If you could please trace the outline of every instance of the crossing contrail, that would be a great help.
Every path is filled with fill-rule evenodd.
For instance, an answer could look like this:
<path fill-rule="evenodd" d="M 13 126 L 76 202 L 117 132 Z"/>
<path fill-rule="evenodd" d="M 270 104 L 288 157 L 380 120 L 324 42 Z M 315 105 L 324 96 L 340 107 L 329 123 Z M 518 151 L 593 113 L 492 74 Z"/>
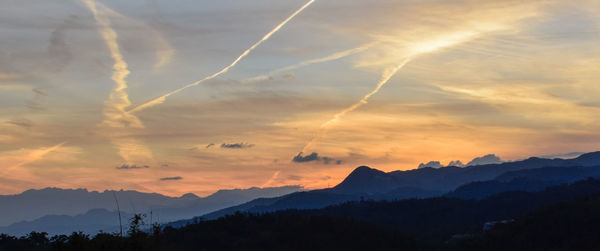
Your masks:
<path fill-rule="evenodd" d="M 272 76 L 279 73 L 294 70 L 308 65 L 336 60 L 342 58 L 356 54 L 366 50 L 370 48 L 380 41 L 370 42 L 371 43 L 364 44 L 358 47 L 346 50 L 329 55 L 324 57 L 303 61 L 299 63 L 281 68 L 272 71 L 266 74 L 265 74 L 240 81 L 244 84 L 248 84 L 261 81 L 268 80 Z"/>
<path fill-rule="evenodd" d="M 133 115 L 127 113 L 124 109 L 131 105 L 126 89 L 128 86 L 126 79 L 130 72 L 118 45 L 117 40 L 117 33 L 111 28 L 109 19 L 105 16 L 99 13 L 96 4 L 93 0 L 83 0 L 92 13 L 98 25 L 98 30 L 102 37 L 108 47 L 111 56 L 114 61 L 112 79 L 115 82 L 116 86 L 111 92 L 107 101 L 105 101 L 104 113 L 105 119 L 101 124 L 111 127 L 133 127 L 142 128 L 143 126 L 140 120 Z"/>
<path fill-rule="evenodd" d="M 301 153 L 306 153 L 308 149 L 312 147 L 316 142 L 327 134 L 329 127 L 338 122 L 346 114 L 355 110 L 368 102 L 369 98 L 379 92 L 382 87 L 401 69 L 413 58 L 425 54 L 431 53 L 439 50 L 448 47 L 471 40 L 481 34 L 481 32 L 475 31 L 460 31 L 442 35 L 436 38 L 418 43 L 412 46 L 407 54 L 407 57 L 400 63 L 396 65 L 385 69 L 378 83 L 375 88 L 364 96 L 359 101 L 335 114 L 334 114 L 332 118 L 321 125 L 317 134 L 302 149 Z"/>
<path fill-rule="evenodd" d="M 103 111 L 105 118 L 101 124 L 106 128 L 111 128 L 115 130 L 126 128 L 144 128 L 143 124 L 135 115 L 127 113 L 125 109 L 131 104 L 126 91 L 128 85 L 126 79 L 130 72 L 127 64 L 120 50 L 117 40 L 117 33 L 111 27 L 110 21 L 106 16 L 99 13 L 96 3 L 92 0 L 83 0 L 92 13 L 98 25 L 98 30 L 109 50 L 111 56 L 114 61 L 112 79 L 115 82 L 116 86 L 111 92 L 108 100 L 104 102 L 104 107 Z M 142 160 L 146 161 L 152 158 L 152 154 L 148 148 L 132 138 L 124 137 L 119 136 L 117 132 L 111 130 L 108 137 L 118 150 L 119 155 L 127 162 L 139 161 Z"/>
<path fill-rule="evenodd" d="M 128 111 L 128 114 L 137 112 L 162 103 L 170 96 L 178 93 L 186 89 L 191 87 L 196 86 L 208 80 L 213 79 L 227 72 L 250 53 L 268 39 L 296 16 L 309 6 L 317 0 L 310 0 L 268 33 L 260 40 L 254 44 L 235 59 L 232 63 L 221 70 L 209 76 L 175 90 L 165 94 L 161 96 L 136 107 Z"/>

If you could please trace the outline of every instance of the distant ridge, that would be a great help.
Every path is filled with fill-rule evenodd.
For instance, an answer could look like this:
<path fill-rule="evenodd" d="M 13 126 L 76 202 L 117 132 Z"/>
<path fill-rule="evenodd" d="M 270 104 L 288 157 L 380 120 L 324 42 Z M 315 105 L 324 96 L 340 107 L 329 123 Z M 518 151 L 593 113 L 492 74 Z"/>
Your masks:
<path fill-rule="evenodd" d="M 490 181 L 504 174 L 517 171 L 550 167 L 563 167 L 565 172 L 576 171 L 568 167 L 587 167 L 600 166 L 600 152 L 590 152 L 573 159 L 548 159 L 533 157 L 519 161 L 463 167 L 426 168 L 401 171 L 385 172 L 365 166 L 360 166 L 356 168 L 339 184 L 333 188 L 290 194 L 282 197 L 265 200 L 257 200 L 236 206 L 220 210 L 204 215 L 204 219 L 213 219 L 239 211 L 263 213 L 286 209 L 306 209 L 319 208 L 347 201 L 367 199 L 380 200 L 395 200 L 411 198 L 423 198 L 440 196 L 468 183 Z M 545 181 L 538 185 L 542 188 L 557 183 Z M 591 170 L 587 169 L 584 173 Z"/>
<path fill-rule="evenodd" d="M 47 188 L 37 190 L 31 189 L 15 195 L 0 195 L 0 227 L 20 222 L 20 225 L 0 229 L 7 232 L 16 231 L 25 225 L 36 226 L 36 228 L 31 230 L 51 232 L 63 228 L 61 227 L 53 228 L 53 226 L 43 223 L 49 218 L 41 219 L 45 216 L 73 217 L 79 217 L 92 216 L 88 214 L 91 210 L 103 210 L 107 212 L 116 210 L 113 191 L 107 190 L 102 192 L 90 191 L 86 189 L 71 189 Z M 128 214 L 153 211 L 154 220 L 159 219 L 163 222 L 189 218 L 216 210 L 247 202 L 260 197 L 275 197 L 303 190 L 301 186 L 285 186 L 279 187 L 220 190 L 206 197 L 199 197 L 191 193 L 185 194 L 180 197 L 170 197 L 155 193 L 146 193 L 123 190 L 115 191 L 117 198 L 122 201 L 121 211 Z M 118 225 L 116 213 L 110 224 Z M 87 219 L 86 222 L 94 222 L 93 219 Z M 93 226 L 87 226 L 86 229 L 93 229 Z"/>

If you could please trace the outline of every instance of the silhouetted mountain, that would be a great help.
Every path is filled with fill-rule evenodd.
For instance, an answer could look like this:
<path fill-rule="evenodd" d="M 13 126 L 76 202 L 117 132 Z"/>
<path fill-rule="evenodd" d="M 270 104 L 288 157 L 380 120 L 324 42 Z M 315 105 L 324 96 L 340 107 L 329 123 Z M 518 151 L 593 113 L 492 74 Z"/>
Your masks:
<path fill-rule="evenodd" d="M 50 238 L 42 233 L 31 233 L 21 239 L 0 234 L 0 250 L 462 250 L 598 250 L 600 242 L 597 237 L 600 232 L 600 180 L 588 179 L 573 184 L 551 187 L 539 192 L 507 192 L 481 200 L 464 200 L 452 198 L 413 199 L 398 201 L 372 201 L 350 202 L 321 209 L 305 210 L 288 210 L 258 215 L 238 213 L 214 220 L 197 222 L 181 228 L 155 228 L 153 233 L 138 232 L 122 238 L 115 234 L 100 234 L 92 238 L 78 233 Z M 481 227 L 494 225 L 489 231 Z"/>
<path fill-rule="evenodd" d="M 459 187 L 455 190 L 444 196 L 466 199 L 479 199 L 503 192 L 512 191 L 539 191 L 550 186 L 567 183 L 588 178 L 600 178 L 600 165 L 593 167 L 549 167 L 523 170 L 504 173 L 493 180 L 468 183 Z"/>
<path fill-rule="evenodd" d="M 27 234 L 34 230 L 41 232 L 46 232 L 51 235 L 69 234 L 75 231 L 82 231 L 86 233 L 97 233 L 101 230 L 104 232 L 119 232 L 119 224 L 118 213 L 115 211 L 110 211 L 103 209 L 94 209 L 82 214 L 73 216 L 65 215 L 50 215 L 44 216 L 33 221 L 24 221 L 15 223 L 5 227 L 0 227 L 0 233 L 4 233 L 16 236 L 22 236 Z M 121 213 L 122 219 L 125 229 L 127 228 L 127 221 L 131 218 L 132 214 L 123 212 Z"/>
<path fill-rule="evenodd" d="M 0 196 L 0 225 L 6 225 L 25 220 L 32 220 L 47 215 L 75 215 L 84 213 L 92 209 L 100 208 L 110 210 L 116 210 L 115 201 L 112 191 L 107 190 L 103 192 L 89 191 L 85 189 L 70 189 L 47 188 L 39 190 L 28 190 L 20 194 L 14 195 L 6 195 Z M 138 210 L 144 210 L 169 206 L 183 206 L 197 199 L 197 196 L 175 197 L 169 197 L 154 193 L 143 193 L 135 191 L 122 191 L 114 191 L 122 206 L 121 210 L 126 211 L 134 211 L 133 207 Z"/>
<path fill-rule="evenodd" d="M 588 179 L 568 185 L 553 186 L 538 192 L 506 192 L 480 200 L 465 200 L 441 197 L 425 199 L 414 199 L 395 201 L 373 201 L 351 202 L 319 209 L 301 210 L 288 210 L 276 212 L 275 214 L 312 216 L 322 215 L 340 218 L 347 218 L 374 223 L 378 226 L 413 234 L 417 237 L 432 240 L 444 241 L 456 234 L 467 234 L 480 232 L 484 223 L 492 221 L 510 220 L 543 207 L 588 196 L 600 195 L 600 180 Z"/>
<path fill-rule="evenodd" d="M 329 190 L 328 192 L 344 194 L 376 194 L 390 191 L 398 187 L 396 180 L 390 175 L 382 171 L 365 166 L 360 166 L 350 173 L 340 184 Z"/>
<path fill-rule="evenodd" d="M 57 217 L 77 217 L 85 222 L 94 222 L 94 219 L 82 219 L 89 215 L 87 212 L 93 209 L 116 210 L 115 202 L 112 191 L 96 192 L 90 192 L 85 189 L 69 189 L 47 188 L 39 190 L 28 190 L 20 194 L 0 196 L 0 221 L 5 225 L 20 222 L 19 224 L 5 227 L 0 230 L 11 232 L 21 231 L 26 224 L 20 221 L 30 221 L 28 226 L 35 226 L 40 228 L 33 228 L 28 230 L 50 229 L 51 225 L 44 225 L 48 219 L 42 216 L 48 216 L 53 219 Z M 302 190 L 300 186 L 286 186 L 283 187 L 221 190 L 209 196 L 201 198 L 191 194 L 186 194 L 180 197 L 169 197 L 154 193 L 143 193 L 135 191 L 114 191 L 121 205 L 121 211 L 131 213 L 141 212 L 148 213 L 152 210 L 156 221 L 167 222 L 189 218 L 220 209 L 247 202 L 260 197 L 275 197 Z M 72 231 L 78 231 L 77 225 L 73 225 Z M 112 219 L 109 224 L 119 224 Z M 103 224 L 96 227 L 103 227 Z"/>
<path fill-rule="evenodd" d="M 547 167 L 587 167 L 596 166 L 600 159 L 600 152 L 595 152 L 582 155 L 573 159 L 545 159 L 533 157 L 525 160 L 495 164 L 464 167 L 425 168 L 402 171 L 385 172 L 365 166 L 358 167 L 353 171 L 339 184 L 333 188 L 299 193 L 293 193 L 276 199 L 264 200 L 258 202 L 254 201 L 203 215 L 204 219 L 214 219 L 238 211 L 260 213 L 288 209 L 312 209 L 338 204 L 345 201 L 366 199 L 381 200 L 395 200 L 411 198 L 424 198 L 436 196 L 452 191 L 462 185 L 474 182 L 480 182 L 492 180 L 501 175 L 509 172 Z M 483 191 L 480 195 L 472 194 L 474 199 L 504 191 L 512 191 L 511 186 L 518 187 L 518 181 L 512 184 L 496 184 L 496 188 L 491 188 L 487 191 Z M 563 181 L 553 181 L 533 182 L 525 191 L 535 191 L 553 185 L 563 183 Z M 579 169 L 563 169 L 568 173 Z M 578 177 L 588 177 L 574 175 Z"/>

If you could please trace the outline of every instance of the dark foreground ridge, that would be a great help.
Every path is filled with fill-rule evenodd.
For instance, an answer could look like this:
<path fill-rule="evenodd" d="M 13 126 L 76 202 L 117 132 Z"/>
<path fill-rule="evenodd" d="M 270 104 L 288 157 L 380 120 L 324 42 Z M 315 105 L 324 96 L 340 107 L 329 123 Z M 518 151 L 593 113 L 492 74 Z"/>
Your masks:
<path fill-rule="evenodd" d="M 259 215 L 238 213 L 210 221 L 201 221 L 179 228 L 154 226 L 150 232 L 140 231 L 142 217 L 133 217 L 127 237 L 121 237 L 117 234 L 101 233 L 92 238 L 82 233 L 49 237 L 45 234 L 33 232 L 24 237 L 18 238 L 0 235 L 0 250 L 598 250 L 600 246 L 600 194 L 600 180 L 587 179 L 568 185 L 554 186 L 538 192 L 506 192 L 479 200 L 468 200 L 453 198 L 414 199 L 395 201 L 366 201 L 352 202 L 316 210 L 287 210 Z"/>

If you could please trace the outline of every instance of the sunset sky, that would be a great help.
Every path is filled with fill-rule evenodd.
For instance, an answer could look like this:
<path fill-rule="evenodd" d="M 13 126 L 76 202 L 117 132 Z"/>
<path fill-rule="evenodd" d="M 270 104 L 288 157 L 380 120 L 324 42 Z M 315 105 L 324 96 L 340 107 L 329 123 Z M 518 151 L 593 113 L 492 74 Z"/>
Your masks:
<path fill-rule="evenodd" d="M 0 21 L 0 194 L 18 193 L 31 188 L 55 187 L 99 190 L 123 188 L 178 196 L 190 192 L 203 196 L 220 189 L 291 185 L 300 185 L 312 189 L 336 185 L 357 166 L 366 165 L 385 171 L 415 169 L 420 163 L 435 160 L 445 164 L 456 159 L 465 162 L 491 152 L 508 161 L 529 157 L 600 150 L 600 1 L 392 0 L 129 0 L 1 0 Z"/>

